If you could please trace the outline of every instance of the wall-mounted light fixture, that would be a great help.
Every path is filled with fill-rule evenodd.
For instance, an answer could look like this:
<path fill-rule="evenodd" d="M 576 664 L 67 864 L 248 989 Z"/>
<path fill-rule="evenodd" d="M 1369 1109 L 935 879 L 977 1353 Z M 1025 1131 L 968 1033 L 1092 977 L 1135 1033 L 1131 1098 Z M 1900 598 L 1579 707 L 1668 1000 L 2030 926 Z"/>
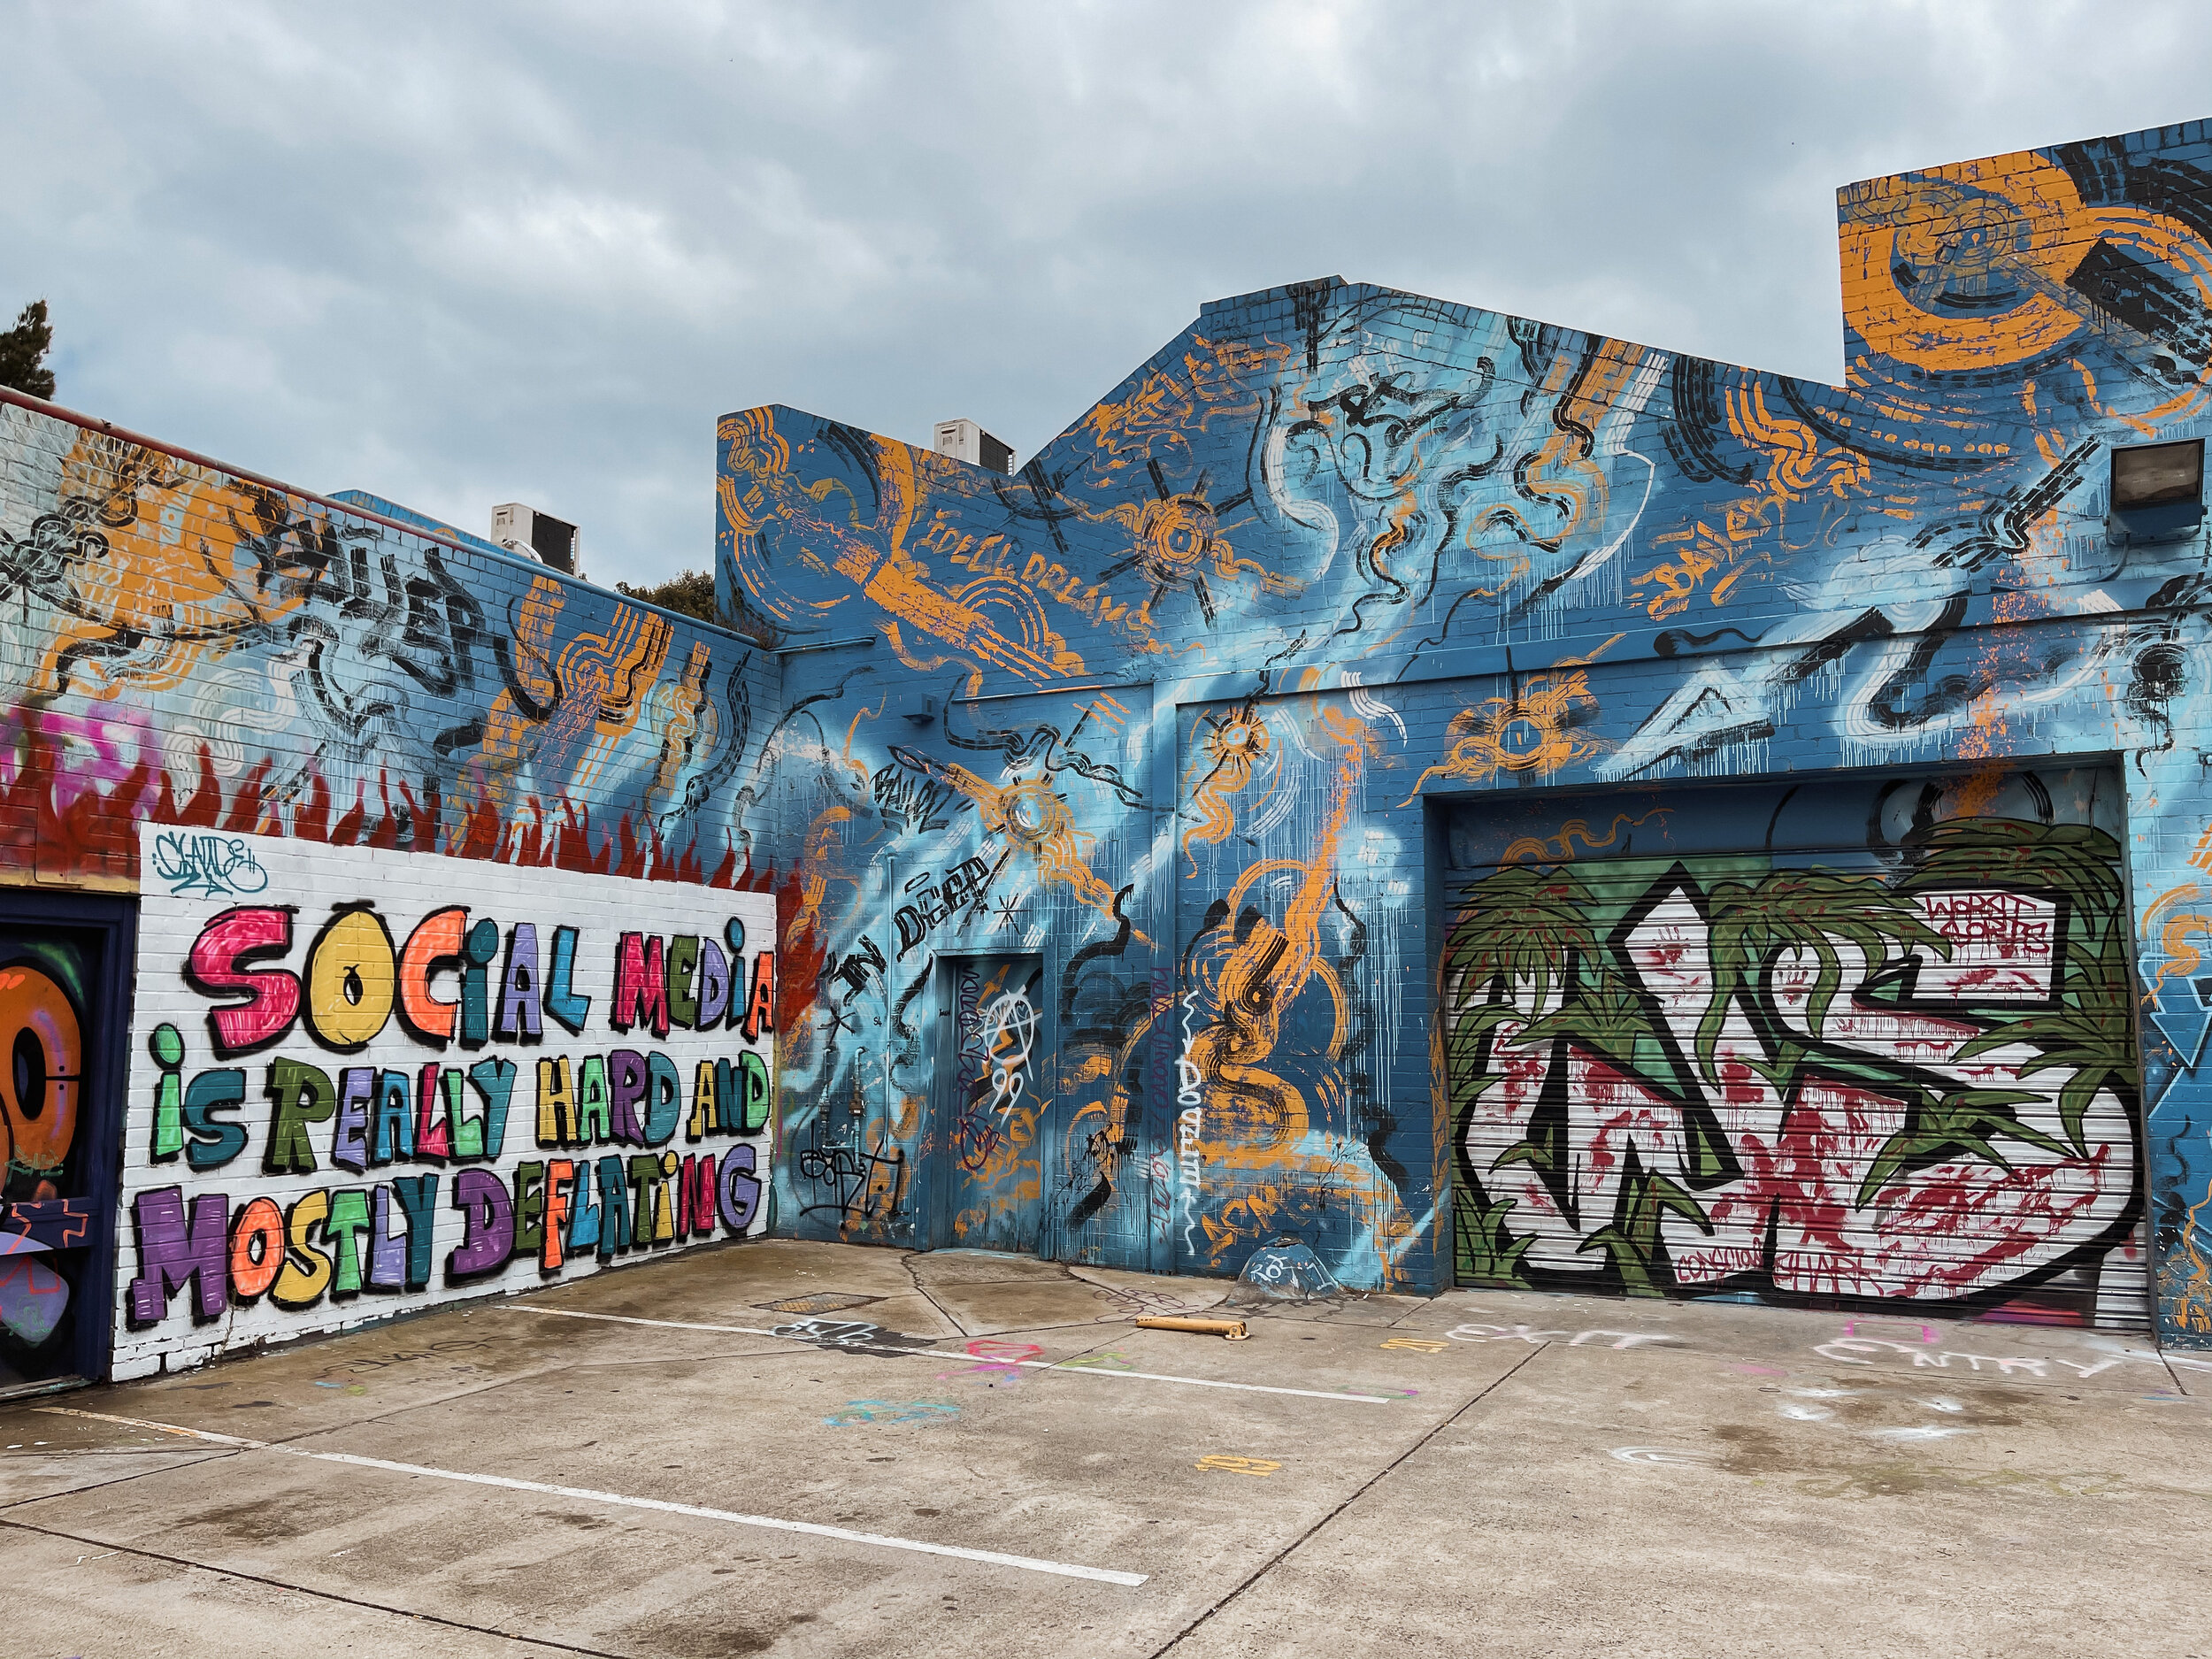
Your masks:
<path fill-rule="evenodd" d="M 2132 542 L 2169 539 L 2192 533 L 2204 518 L 2203 488 L 2204 440 L 2195 439 L 2159 444 L 2116 447 L 2111 452 L 2111 501 L 2110 528 L 2116 540 Z"/>
<path fill-rule="evenodd" d="M 2116 509 L 2125 511 L 2162 505 L 2181 501 L 2201 503 L 2204 442 L 2200 438 L 2184 442 L 2116 449 L 2112 453 L 2113 503 Z"/>

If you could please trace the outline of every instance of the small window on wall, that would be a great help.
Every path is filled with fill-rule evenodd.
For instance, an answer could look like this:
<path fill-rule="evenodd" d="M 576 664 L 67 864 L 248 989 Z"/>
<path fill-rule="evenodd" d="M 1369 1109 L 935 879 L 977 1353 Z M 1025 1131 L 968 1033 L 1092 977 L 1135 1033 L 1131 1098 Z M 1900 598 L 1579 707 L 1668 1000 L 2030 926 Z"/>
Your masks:
<path fill-rule="evenodd" d="M 2204 517 L 2202 496 L 2204 441 L 2198 439 L 2177 442 L 2116 448 L 2112 452 L 2111 490 L 2113 527 L 2128 541 L 2153 540 L 2190 533 Z"/>

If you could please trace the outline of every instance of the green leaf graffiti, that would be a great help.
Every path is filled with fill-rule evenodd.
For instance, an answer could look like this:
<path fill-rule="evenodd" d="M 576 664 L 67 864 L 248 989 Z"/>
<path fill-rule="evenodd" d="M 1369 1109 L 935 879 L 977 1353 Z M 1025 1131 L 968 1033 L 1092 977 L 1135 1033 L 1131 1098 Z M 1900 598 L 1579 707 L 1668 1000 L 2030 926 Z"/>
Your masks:
<path fill-rule="evenodd" d="M 2056 1139 L 2020 1123 L 2010 1108 L 2042 1098 L 2034 1091 L 1987 1088 L 1955 1090 L 1920 1098 L 1909 1110 L 1908 1125 L 1886 1141 L 1860 1187 L 1855 1202 L 1862 1208 L 1872 1204 L 1884 1187 L 1899 1172 L 1963 1156 L 1980 1157 L 2009 1172 L 2011 1165 L 1992 1143 L 2001 1134 L 2064 1156 L 2070 1149 Z"/>
<path fill-rule="evenodd" d="M 1896 892 L 1909 895 L 1936 889 L 2007 888 L 2064 896 L 2081 913 L 2103 919 L 2116 912 L 2122 896 L 2116 866 L 2120 855 L 2119 844 L 2107 832 L 2085 825 L 2046 825 L 2010 819 L 1960 819 L 1939 824 L 1908 839 L 1915 859 L 1913 869 L 1896 884 Z"/>
<path fill-rule="evenodd" d="M 1714 1228 L 1704 1210 L 1688 1192 L 1666 1175 L 1645 1170 L 1632 1146 L 1616 1204 L 1615 1220 L 1591 1232 L 1578 1247 L 1581 1252 L 1604 1251 L 1623 1290 L 1631 1296 L 1662 1296 L 1667 1294 L 1671 1275 L 1667 1272 L 1662 1221 L 1667 1213 L 1678 1215 L 1709 1236 Z"/>
<path fill-rule="evenodd" d="M 1958 1052 L 1959 1060 L 1978 1057 L 2018 1043 L 2037 1050 L 2036 1057 L 2014 1068 L 2023 1079 L 2061 1067 L 2073 1071 L 2059 1091 L 2058 1105 L 2062 1125 L 2074 1152 L 2085 1156 L 2085 1118 L 2097 1092 L 2108 1087 L 2130 1087 L 2134 1073 L 2134 1038 L 2129 1002 L 2125 942 L 2121 928 L 2106 925 L 2094 970 L 2069 989 L 2070 1002 L 2054 1010 L 2031 1011 L 2008 1018 L 1968 1041 Z"/>
<path fill-rule="evenodd" d="M 1455 1222 L 1455 1279 L 1460 1283 L 1526 1289 L 1530 1286 L 1521 1270 L 1521 1260 L 1534 1242 L 1533 1237 L 1515 1238 L 1506 1226 L 1506 1216 L 1517 1205 L 1515 1200 L 1488 1201 L 1479 1187 L 1471 1191 L 1462 1190 Z"/>
<path fill-rule="evenodd" d="M 1608 966 L 1599 972 L 1594 985 L 1586 981 L 1573 987 L 1560 1008 L 1530 1024 L 1517 1041 L 1532 1047 L 1563 1037 L 1586 1050 L 1627 1067 L 1640 1059 L 1639 1047 L 1655 1037 L 1645 1001 L 1628 982 Z"/>
<path fill-rule="evenodd" d="M 1753 854 L 1501 868 L 1472 883 L 1444 946 L 1444 1050 L 1461 1150 L 1454 1252 L 1461 1282 L 1524 1287 L 1590 1282 L 1571 1256 L 1601 1256 L 1607 1285 L 1631 1296 L 1677 1291 L 1668 1239 L 1716 1234 L 1713 1205 L 1734 1194 L 1730 1226 L 1740 1230 L 1747 1202 L 1769 1218 L 1764 1251 L 1813 1248 L 1844 1206 L 1881 1213 L 1926 1171 L 1970 1164 L 2014 1175 L 2024 1159 L 2047 1182 L 2050 1160 L 2092 1159 L 2112 1137 L 2098 1110 L 2136 1113 L 2134 1009 L 2116 841 L 2092 826 L 1968 818 L 1916 831 L 1887 867 L 1772 867 Z M 1822 1100 L 1823 1087 L 1903 1102 L 1903 1121 L 1872 1152 L 1852 1138 L 1866 1108 Z M 1686 893 L 1698 916 L 1677 909 L 1647 931 L 1643 920 L 1669 893 Z M 1749 1020 L 1749 1048 L 1720 1054 L 1735 1009 Z M 1655 962 L 1692 998 L 1679 1015 L 1655 978 Z M 1517 1079 L 1509 1110 L 1483 1110 L 1508 1079 Z M 1758 1259 L 1733 1242 L 1755 1283 Z"/>
<path fill-rule="evenodd" d="M 1533 997 L 1525 1012 L 1540 1014 L 1556 984 L 1563 984 L 1574 959 L 1594 952 L 1595 939 L 1587 919 L 1591 896 L 1573 875 L 1557 868 L 1511 865 L 1476 884 L 1448 943 L 1442 966 L 1446 985 L 1459 984 L 1469 999 L 1484 1002 L 1502 982 L 1507 1002 L 1517 1003 L 1520 986 L 1533 986 Z"/>
<path fill-rule="evenodd" d="M 1870 969 L 1886 960 L 1892 947 L 1924 946 L 1947 957 L 1950 943 L 1922 922 L 1911 903 L 1884 886 L 1879 878 L 1810 870 L 1774 871 L 1754 886 L 1738 882 L 1719 882 L 1708 894 L 1712 992 L 1696 1033 L 1696 1059 L 1707 1080 L 1717 1082 L 1716 1051 L 1729 1007 L 1740 995 L 1762 995 L 1779 959 L 1793 953 L 1810 955 L 1817 970 L 1806 1010 L 1807 1031 L 1816 1040 L 1823 1036 L 1825 1018 L 1844 981 L 1839 940 L 1858 948 Z M 1784 1066 L 1794 1065 L 1796 1055 L 1785 1053 Z"/>

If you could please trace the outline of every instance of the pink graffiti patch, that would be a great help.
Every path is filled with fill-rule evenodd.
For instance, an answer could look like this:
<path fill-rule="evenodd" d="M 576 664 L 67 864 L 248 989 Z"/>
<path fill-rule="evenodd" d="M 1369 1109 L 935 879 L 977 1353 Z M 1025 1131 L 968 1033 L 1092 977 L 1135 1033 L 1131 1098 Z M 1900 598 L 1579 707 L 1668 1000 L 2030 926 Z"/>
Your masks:
<path fill-rule="evenodd" d="M 1043 1352 L 1041 1347 L 1033 1343 L 1007 1341 L 990 1338 L 978 1338 L 965 1344 L 965 1351 L 976 1363 L 957 1371 L 938 1374 L 941 1381 L 970 1377 L 987 1386 L 1010 1386 L 1022 1381 L 1023 1362 L 1034 1360 Z"/>

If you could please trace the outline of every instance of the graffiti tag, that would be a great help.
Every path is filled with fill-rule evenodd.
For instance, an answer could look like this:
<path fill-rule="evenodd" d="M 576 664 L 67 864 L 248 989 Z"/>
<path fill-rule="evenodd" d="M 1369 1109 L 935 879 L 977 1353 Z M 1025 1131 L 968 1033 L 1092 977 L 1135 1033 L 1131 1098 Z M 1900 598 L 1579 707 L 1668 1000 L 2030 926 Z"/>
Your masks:
<path fill-rule="evenodd" d="M 261 893 L 268 885 L 269 875 L 243 839 L 202 833 L 164 832 L 155 838 L 151 862 L 157 877 L 170 883 L 172 895 L 196 894 L 211 897 Z"/>
<path fill-rule="evenodd" d="M 866 1423 L 894 1425 L 913 1423 L 926 1425 L 948 1422 L 958 1417 L 960 1409 L 955 1402 L 926 1400 L 898 1402 L 882 1400 L 856 1400 L 849 1402 L 844 1409 L 822 1418 L 827 1426 L 848 1426 Z"/>
<path fill-rule="evenodd" d="M 810 1342 L 821 1348 L 847 1351 L 879 1353 L 926 1348 L 933 1346 L 933 1339 L 894 1332 L 868 1321 L 803 1318 L 773 1327 L 771 1335 Z"/>
<path fill-rule="evenodd" d="M 1907 1356 L 1916 1369 L 1950 1369 L 1954 1361 L 1960 1362 L 1963 1370 L 1978 1372 L 1986 1365 L 2005 1377 L 2019 1372 L 2037 1379 L 2050 1376 L 2049 1366 L 2062 1366 L 2083 1379 L 2125 1363 L 2122 1357 L 2111 1357 L 2092 1363 L 2055 1356 L 2001 1356 L 1947 1350 L 1935 1350 L 1870 1338 L 1842 1338 L 1816 1347 L 1813 1351 L 1837 1363 L 1866 1365 L 1893 1355 Z"/>
<path fill-rule="evenodd" d="M 1598 1327 L 1574 1333 L 1560 1330 L 1540 1330 L 1523 1325 L 1509 1326 L 1472 1323 L 1461 1325 L 1446 1334 L 1454 1340 L 1479 1343 L 1490 1341 L 1519 1340 L 1539 1346 L 1556 1340 L 1569 1347 L 1581 1347 L 1608 1337 L 1617 1339 L 1605 1345 L 1616 1350 L 1630 1348 L 1640 1343 L 1676 1341 L 1681 1339 L 1663 1334 L 1624 1333 Z"/>

